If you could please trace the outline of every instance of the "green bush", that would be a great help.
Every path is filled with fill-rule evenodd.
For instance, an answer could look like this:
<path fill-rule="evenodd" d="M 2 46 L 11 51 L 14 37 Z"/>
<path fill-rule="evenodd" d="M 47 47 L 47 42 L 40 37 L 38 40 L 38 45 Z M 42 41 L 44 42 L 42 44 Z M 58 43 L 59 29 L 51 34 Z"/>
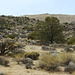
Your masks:
<path fill-rule="evenodd" d="M 32 31 L 35 29 L 32 27 L 28 26 L 25 26 L 21 29 L 25 30 Z"/>
<path fill-rule="evenodd" d="M 9 34 L 8 37 L 12 39 L 13 39 L 18 35 L 13 33 L 11 34 Z"/>
<path fill-rule="evenodd" d="M 13 52 L 9 52 L 7 55 L 7 56 L 14 57 L 15 57 L 15 54 Z"/>
<path fill-rule="evenodd" d="M 37 60 L 40 54 L 37 52 L 27 52 L 24 54 L 26 58 L 27 57 L 28 57 L 34 60 Z"/>
<path fill-rule="evenodd" d="M 75 44 L 75 37 L 71 37 L 67 42 L 68 45 L 73 44 Z"/>
<path fill-rule="evenodd" d="M 34 38 L 34 40 L 38 38 L 37 35 L 38 37 L 37 32 L 33 32 L 29 34 L 28 37 L 28 38 L 33 40 Z"/>

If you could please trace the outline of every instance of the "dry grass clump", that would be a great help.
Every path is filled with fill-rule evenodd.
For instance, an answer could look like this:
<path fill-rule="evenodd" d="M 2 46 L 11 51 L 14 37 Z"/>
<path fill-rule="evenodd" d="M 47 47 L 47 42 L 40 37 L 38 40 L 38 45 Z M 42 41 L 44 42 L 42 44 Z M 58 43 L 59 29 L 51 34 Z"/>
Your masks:
<path fill-rule="evenodd" d="M 27 57 L 32 59 L 33 60 L 37 60 L 40 55 L 38 52 L 25 52 L 25 54 L 24 54 L 26 58 L 27 58 Z"/>
<path fill-rule="evenodd" d="M 64 65 L 68 65 L 71 60 L 73 60 L 73 56 L 72 53 L 62 52 L 64 53 L 62 53 L 57 56 L 59 61 L 61 64 L 62 65 L 63 64 Z"/>
<path fill-rule="evenodd" d="M 19 53 L 19 54 L 14 55 L 16 62 L 19 64 L 24 57 L 24 54 Z"/>
<path fill-rule="evenodd" d="M 63 66 L 68 65 L 69 61 L 72 60 L 72 56 L 71 53 L 68 53 L 64 52 L 62 53 L 61 53 L 55 56 L 56 55 L 52 55 L 48 53 L 46 53 L 42 54 L 40 58 L 40 63 L 39 64 L 40 68 L 51 71 L 56 71 L 56 68 L 60 66 Z"/>
<path fill-rule="evenodd" d="M 56 67 L 60 65 L 60 63 L 58 61 L 58 57 L 57 56 L 53 56 L 50 54 L 44 53 L 46 54 L 42 54 L 42 56 L 40 58 L 40 64 L 39 64 L 41 68 L 48 70 L 55 70 Z"/>

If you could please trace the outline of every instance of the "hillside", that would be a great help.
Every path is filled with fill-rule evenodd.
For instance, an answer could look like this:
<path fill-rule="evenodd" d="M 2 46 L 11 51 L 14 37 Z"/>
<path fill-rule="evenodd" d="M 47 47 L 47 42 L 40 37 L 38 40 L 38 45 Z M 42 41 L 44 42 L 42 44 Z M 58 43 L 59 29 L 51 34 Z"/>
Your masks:
<path fill-rule="evenodd" d="M 73 21 L 75 21 L 75 15 L 68 15 L 56 14 L 40 14 L 38 15 L 24 15 L 24 17 L 27 16 L 26 17 L 38 19 L 40 20 L 44 20 L 46 16 L 47 17 L 48 16 L 53 17 L 57 17 L 60 21 L 62 23 L 68 22 L 69 23 Z"/>
<path fill-rule="evenodd" d="M 44 14 L 40 15 L 29 15 L 16 17 L 14 16 L 6 16 L 4 15 L 0 16 L 0 75 L 72 75 L 69 73 L 75 72 L 75 45 L 70 46 L 64 43 L 65 44 L 59 44 L 53 43 L 55 44 L 49 44 L 48 46 L 41 44 L 39 40 L 30 39 L 29 36 L 35 29 L 35 27 L 39 21 L 39 20 L 43 20 L 48 16 L 52 17 L 53 16 L 57 17 L 61 22 L 64 28 L 63 34 L 64 34 L 66 39 L 68 40 L 69 38 L 74 36 L 75 24 L 74 19 L 75 17 L 70 15 L 55 15 Z M 43 54 L 48 57 L 45 57 L 41 54 Z M 47 62 L 43 61 L 43 60 L 47 60 Z M 41 58 L 45 58 L 42 60 Z M 70 70 L 66 70 L 69 69 L 70 67 Z"/>
<path fill-rule="evenodd" d="M 49 14 L 41 14 L 39 15 L 28 15 L 16 17 L 14 16 L 9 16 L 1 15 L 0 18 L 0 37 L 1 39 L 4 38 L 12 37 L 13 39 L 15 37 L 22 38 L 26 38 L 30 32 L 31 33 L 33 30 L 34 32 L 34 28 L 36 24 L 38 21 L 39 20 L 44 20 L 46 16 L 47 17 L 48 16 L 53 17 L 53 16 L 58 18 L 62 24 L 63 26 L 64 24 L 65 29 L 64 33 L 66 36 L 66 38 L 72 37 L 74 34 L 73 33 L 75 26 L 75 21 L 74 23 L 75 19 L 75 15 L 55 15 L 51 14 L 53 15 Z M 13 37 L 11 36 L 15 36 Z"/>

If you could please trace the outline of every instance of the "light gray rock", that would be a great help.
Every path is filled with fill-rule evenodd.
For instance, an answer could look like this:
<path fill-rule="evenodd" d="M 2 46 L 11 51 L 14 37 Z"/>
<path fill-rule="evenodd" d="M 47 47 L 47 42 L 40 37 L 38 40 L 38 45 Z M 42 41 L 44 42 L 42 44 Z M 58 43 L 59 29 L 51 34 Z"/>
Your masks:
<path fill-rule="evenodd" d="M 69 64 L 65 69 L 65 71 L 71 73 L 75 71 L 75 62 L 71 61 L 70 60 Z"/>
<path fill-rule="evenodd" d="M 0 75 L 7 75 L 4 73 L 0 73 Z"/>
<path fill-rule="evenodd" d="M 42 46 L 42 50 L 50 50 L 50 47 L 48 46 Z"/>
<path fill-rule="evenodd" d="M 54 56 L 56 56 L 60 53 L 58 52 L 50 52 L 48 53 Z"/>
<path fill-rule="evenodd" d="M 75 51 L 75 45 L 72 45 L 72 47 Z"/>
<path fill-rule="evenodd" d="M 32 69 L 33 62 L 32 59 L 28 58 L 24 58 L 22 61 L 23 64 L 25 64 L 26 69 Z"/>
<path fill-rule="evenodd" d="M 25 65 L 26 69 L 32 69 L 32 67 L 30 66 L 32 66 L 30 63 L 26 63 Z"/>
<path fill-rule="evenodd" d="M 22 63 L 25 64 L 30 63 L 32 65 L 33 64 L 33 60 L 29 58 L 24 58 L 23 60 L 22 58 Z"/>

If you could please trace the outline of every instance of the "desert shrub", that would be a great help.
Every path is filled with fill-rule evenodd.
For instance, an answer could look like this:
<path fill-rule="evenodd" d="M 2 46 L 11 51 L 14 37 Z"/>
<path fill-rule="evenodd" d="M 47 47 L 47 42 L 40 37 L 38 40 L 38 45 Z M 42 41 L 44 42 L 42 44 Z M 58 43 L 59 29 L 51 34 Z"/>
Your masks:
<path fill-rule="evenodd" d="M 8 37 L 12 39 L 13 39 L 18 35 L 13 33 L 11 34 L 9 34 Z"/>
<path fill-rule="evenodd" d="M 75 44 L 75 37 L 71 37 L 67 42 L 68 45 L 73 44 Z"/>
<path fill-rule="evenodd" d="M 27 52 L 24 54 L 26 58 L 27 57 L 28 57 L 34 60 L 37 60 L 40 54 L 37 52 Z"/>
<path fill-rule="evenodd" d="M 33 27 L 25 26 L 21 29 L 29 31 L 33 31 L 34 30 Z"/>
<path fill-rule="evenodd" d="M 74 60 L 72 58 L 72 54 L 70 53 L 64 52 L 58 55 L 59 62 L 62 64 L 60 65 L 68 65 L 71 60 Z"/>
<path fill-rule="evenodd" d="M 18 46 L 16 47 L 21 48 L 25 46 L 25 45 L 20 42 L 15 42 L 14 46 Z"/>
<path fill-rule="evenodd" d="M 8 40 L 1 41 L 0 44 L 0 54 L 3 55 L 9 53 L 10 51 L 14 51 L 12 50 L 16 48 L 12 45 L 16 42 L 14 40 L 6 39 Z"/>
<path fill-rule="evenodd" d="M 2 65 L 7 66 L 9 62 L 6 58 L 2 57 L 0 57 L 0 65 Z"/>
<path fill-rule="evenodd" d="M 51 54 L 45 53 L 46 54 L 42 54 L 40 58 L 40 62 L 39 66 L 44 69 L 47 70 L 52 70 L 50 71 L 57 69 L 55 68 L 61 64 L 58 62 L 58 57 L 56 56 L 52 56 Z"/>
<path fill-rule="evenodd" d="M 20 52 L 16 51 L 17 52 L 11 52 L 6 55 L 13 58 L 15 58 L 15 61 L 19 64 L 24 57 L 24 52 Z"/>
<path fill-rule="evenodd" d="M 65 71 L 71 73 L 75 72 L 75 62 L 71 61 L 70 61 L 68 66 L 65 67 Z"/>
<path fill-rule="evenodd" d="M 16 49 L 13 51 L 8 53 L 7 56 L 14 57 L 18 55 L 21 56 L 23 56 L 25 52 L 22 50 L 16 50 Z"/>
<path fill-rule="evenodd" d="M 19 53 L 15 55 L 14 54 L 15 59 L 18 64 L 20 63 L 24 56 L 23 54 Z"/>
<path fill-rule="evenodd" d="M 7 56 L 14 57 L 16 55 L 12 52 L 9 52 L 7 55 Z"/>
<path fill-rule="evenodd" d="M 34 38 L 34 40 L 38 38 L 37 35 L 38 37 L 37 32 L 33 32 L 29 34 L 28 37 L 28 38 L 33 40 Z"/>
<path fill-rule="evenodd" d="M 7 27 L 7 30 L 11 30 L 11 28 Z"/>
<path fill-rule="evenodd" d="M 40 60 L 39 64 L 40 68 L 50 71 L 56 71 L 57 67 L 60 66 L 64 66 L 69 64 L 69 63 L 72 59 L 71 53 L 68 53 L 64 52 L 62 53 L 61 53 L 55 56 L 48 53 L 45 53 L 40 56 Z"/>

